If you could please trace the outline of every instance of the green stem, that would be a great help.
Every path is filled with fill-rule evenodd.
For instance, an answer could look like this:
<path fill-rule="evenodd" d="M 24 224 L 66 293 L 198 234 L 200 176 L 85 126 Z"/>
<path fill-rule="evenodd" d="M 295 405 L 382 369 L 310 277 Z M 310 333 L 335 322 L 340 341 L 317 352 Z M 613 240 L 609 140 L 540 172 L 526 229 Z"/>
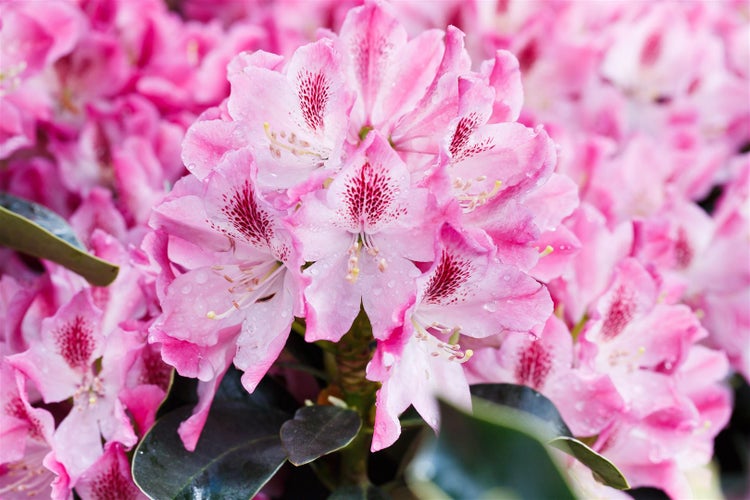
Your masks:
<path fill-rule="evenodd" d="M 365 312 L 361 310 L 348 333 L 336 344 L 335 363 L 329 372 L 335 370 L 337 383 L 348 406 L 358 412 L 363 422 L 362 428 L 357 436 L 341 453 L 340 481 L 342 485 L 366 485 L 370 483 L 367 473 L 367 468 L 372 430 L 372 415 L 375 403 L 375 395 L 380 385 L 367 380 L 365 376 L 366 367 L 372 356 L 371 345 L 373 339 L 371 326 Z"/>

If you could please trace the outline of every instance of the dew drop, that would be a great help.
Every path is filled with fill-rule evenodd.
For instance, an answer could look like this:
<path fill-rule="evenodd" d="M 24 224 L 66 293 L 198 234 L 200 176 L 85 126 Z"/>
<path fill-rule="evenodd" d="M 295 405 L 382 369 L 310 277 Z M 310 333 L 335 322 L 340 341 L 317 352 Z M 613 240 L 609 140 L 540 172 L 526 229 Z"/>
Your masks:
<path fill-rule="evenodd" d="M 207 283 L 208 277 L 205 271 L 201 271 L 196 274 L 195 279 L 196 283 L 201 284 Z"/>
<path fill-rule="evenodd" d="M 384 367 L 390 367 L 395 363 L 396 359 L 394 355 L 388 352 L 384 353 L 382 358 L 383 362 Z"/>
<path fill-rule="evenodd" d="M 182 294 L 187 295 L 191 293 L 192 291 L 192 285 L 188 284 L 186 284 L 182 286 L 180 290 Z"/>
<path fill-rule="evenodd" d="M 489 312 L 495 312 L 497 309 L 497 304 L 493 303 L 485 303 L 482 307 L 484 308 L 483 309 Z"/>
<path fill-rule="evenodd" d="M 382 288 L 378 287 L 372 290 L 373 295 L 377 296 L 381 295 L 383 291 Z"/>
<path fill-rule="evenodd" d="M 387 287 L 393 289 L 395 285 L 395 282 L 392 280 L 391 280 L 387 282 Z"/>
<path fill-rule="evenodd" d="M 503 278 L 503 280 L 507 282 L 510 281 L 510 275 L 504 275 Z"/>

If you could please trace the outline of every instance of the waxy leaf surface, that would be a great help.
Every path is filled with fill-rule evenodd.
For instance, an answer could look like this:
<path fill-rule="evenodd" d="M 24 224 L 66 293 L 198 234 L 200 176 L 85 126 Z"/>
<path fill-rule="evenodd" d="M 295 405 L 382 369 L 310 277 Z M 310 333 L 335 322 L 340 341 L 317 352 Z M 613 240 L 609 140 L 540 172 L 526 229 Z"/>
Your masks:
<path fill-rule="evenodd" d="M 117 276 L 119 267 L 87 253 L 71 228 L 64 219 L 50 210 L 38 204 L 0 192 L 0 245 L 8 247 L 25 254 L 55 262 L 82 276 L 94 286 L 106 286 L 113 282 Z"/>
<path fill-rule="evenodd" d="M 318 405 L 303 407 L 296 411 L 294 419 L 285 422 L 281 428 L 281 440 L 288 453 L 289 461 L 298 466 L 308 463 L 322 456 L 340 449 L 344 447 L 352 441 L 361 428 L 361 419 L 355 411 L 335 406 Z"/>
<path fill-rule="evenodd" d="M 460 499 L 509 497 L 514 498 L 540 498 L 573 499 L 574 495 L 545 446 L 536 436 L 538 429 L 523 420 L 520 413 L 497 405 L 493 405 L 474 398 L 474 415 L 470 415 L 449 405 L 441 402 L 441 425 L 438 437 L 429 439 L 424 443 L 407 470 L 408 483 L 418 498 L 429 498 L 444 497 Z M 533 471 L 534 479 L 529 481 L 529 471 Z"/>

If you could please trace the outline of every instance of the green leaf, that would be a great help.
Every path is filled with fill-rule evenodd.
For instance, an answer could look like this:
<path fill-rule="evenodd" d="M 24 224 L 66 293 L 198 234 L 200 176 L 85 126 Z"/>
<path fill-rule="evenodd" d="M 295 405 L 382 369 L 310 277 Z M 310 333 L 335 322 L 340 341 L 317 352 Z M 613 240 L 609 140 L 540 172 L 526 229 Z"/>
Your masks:
<path fill-rule="evenodd" d="M 253 410 L 249 405 L 232 401 L 214 403 L 199 441 L 194 452 L 186 452 L 177 433 L 178 425 L 191 415 L 190 407 L 176 410 L 162 417 L 146 435 L 136 449 L 133 460 L 133 477 L 138 487 L 151 497 L 158 499 L 230 498 L 250 498 L 257 493 L 285 462 L 286 454 L 278 437 L 278 431 L 286 416 L 258 406 Z"/>
<path fill-rule="evenodd" d="M 289 419 L 299 405 L 291 394 L 277 381 L 272 376 L 267 376 L 262 379 L 253 393 L 248 393 L 241 381 L 242 372 L 231 365 L 222 380 L 213 401 L 240 401 L 255 406 L 259 406 L 284 412 Z"/>
<path fill-rule="evenodd" d="M 470 387 L 473 395 L 497 404 L 503 405 L 534 416 L 538 419 L 543 428 L 548 439 L 560 436 L 573 436 L 553 402 L 537 391 L 529 387 L 521 385 L 503 383 L 501 384 L 478 384 Z"/>
<path fill-rule="evenodd" d="M 540 437 L 548 441 L 549 445 L 559 449 L 573 456 L 590 469 L 597 480 L 609 486 L 619 489 L 625 489 L 629 487 L 626 479 L 622 473 L 612 462 L 596 452 L 583 442 L 573 437 L 571 432 L 554 404 L 547 398 L 537 391 L 529 387 L 512 384 L 480 384 L 471 387 L 472 393 L 477 396 L 496 404 L 500 404 L 533 416 L 536 423 L 541 425 L 543 433 Z"/>
<path fill-rule="evenodd" d="M 107 262 L 85 252 L 82 245 L 75 236 L 74 232 L 64 219 L 45 207 L 4 193 L 0 193 L 0 244 L 26 254 L 55 262 L 82 276 L 94 286 L 106 286 L 113 282 L 117 276 L 119 269 L 116 265 Z"/>
<path fill-rule="evenodd" d="M 421 498 L 481 499 L 486 498 L 540 498 L 573 499 L 574 495 L 545 446 L 535 435 L 540 431 L 537 427 L 525 421 L 519 412 L 474 398 L 474 415 L 470 415 L 449 405 L 441 402 L 441 427 L 438 437 L 430 439 L 421 448 L 407 470 L 407 478 L 414 493 Z"/>
<path fill-rule="evenodd" d="M 135 482 L 146 494 L 155 499 L 180 498 L 250 498 L 273 477 L 286 460 L 286 451 L 281 444 L 279 433 L 282 424 L 291 417 L 291 411 L 284 410 L 290 406 L 291 396 L 269 377 L 264 378 L 253 393 L 249 394 L 241 385 L 241 372 L 231 366 L 221 382 L 195 452 L 186 451 L 177 433 L 178 426 L 192 414 L 192 406 L 184 406 L 164 413 L 142 440 L 134 454 L 132 469 Z M 190 379 L 177 377 L 167 400 L 174 404 L 182 401 L 195 401 L 195 388 Z"/>
<path fill-rule="evenodd" d="M 356 436 L 361 427 L 361 420 L 358 414 L 353 410 L 332 406 L 315 405 L 303 407 L 297 410 L 293 419 L 286 422 L 282 425 L 280 433 L 281 440 L 288 453 L 289 461 L 293 464 L 299 466 L 310 462 L 322 456 L 340 449 L 349 444 Z"/>
<path fill-rule="evenodd" d="M 604 484 L 611 487 L 622 490 L 630 488 L 627 480 L 619 469 L 609 460 L 596 452 L 588 446 L 580 441 L 572 437 L 563 436 L 554 439 L 549 442 L 550 445 L 563 451 L 573 456 L 585 465 L 592 470 L 595 478 Z"/>

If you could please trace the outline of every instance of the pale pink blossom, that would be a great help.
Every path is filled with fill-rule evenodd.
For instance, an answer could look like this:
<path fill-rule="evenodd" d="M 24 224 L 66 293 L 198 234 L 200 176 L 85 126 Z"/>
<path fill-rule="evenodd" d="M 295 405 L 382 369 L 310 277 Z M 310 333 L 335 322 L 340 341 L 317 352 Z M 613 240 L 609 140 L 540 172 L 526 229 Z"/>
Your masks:
<path fill-rule="evenodd" d="M 460 364 L 471 358 L 471 351 L 462 349 L 460 343 L 470 338 L 487 338 L 508 332 L 519 335 L 544 322 L 551 312 L 552 305 L 547 292 L 543 286 L 517 269 L 498 260 L 493 247 L 486 241 L 482 244 L 469 239 L 447 224 L 441 230 L 433 264 L 424 274 L 416 278 L 416 295 L 404 313 L 402 326 L 386 339 L 381 340 L 367 371 L 367 378 L 383 383 L 378 395 L 372 450 L 376 451 L 392 444 L 401 432 L 397 417 L 412 404 L 429 425 L 437 430 L 439 418 L 436 395 L 466 408 L 470 407 L 469 386 Z"/>
<path fill-rule="evenodd" d="M 303 198 L 301 208 L 294 216 L 295 231 L 303 243 L 305 260 L 314 262 L 304 273 L 312 278 L 306 292 L 306 337 L 309 341 L 322 339 L 337 341 L 348 331 L 362 304 L 371 322 L 375 338 L 381 339 L 400 322 L 399 313 L 414 292 L 414 278 L 421 273 L 413 261 L 429 261 L 433 259 L 434 224 L 428 214 L 433 203 L 427 190 L 412 183 L 407 167 L 379 133 L 371 132 L 359 150 L 355 152 L 327 189 L 314 192 Z"/>
<path fill-rule="evenodd" d="M 155 240 L 151 251 L 169 278 L 158 291 L 163 311 L 150 328 L 151 341 L 161 343 L 162 357 L 183 375 L 197 378 L 202 381 L 201 400 L 192 421 L 198 421 L 196 429 L 180 431 L 187 447 L 194 447 L 219 382 L 232 362 L 244 372 L 242 379 L 246 390 L 253 391 L 283 347 L 295 314 L 301 314 L 301 292 L 304 280 L 299 271 L 301 264 L 296 241 L 285 226 L 280 213 L 261 198 L 254 183 L 256 166 L 251 155 L 242 150 L 232 154 L 209 175 L 204 183 L 191 176 L 180 180 L 170 195 L 155 211 L 152 224 L 161 231 L 169 231 L 169 240 Z M 162 260 L 162 252 L 166 252 L 170 261 Z M 171 271 L 174 265 L 180 266 L 181 272 Z"/>

